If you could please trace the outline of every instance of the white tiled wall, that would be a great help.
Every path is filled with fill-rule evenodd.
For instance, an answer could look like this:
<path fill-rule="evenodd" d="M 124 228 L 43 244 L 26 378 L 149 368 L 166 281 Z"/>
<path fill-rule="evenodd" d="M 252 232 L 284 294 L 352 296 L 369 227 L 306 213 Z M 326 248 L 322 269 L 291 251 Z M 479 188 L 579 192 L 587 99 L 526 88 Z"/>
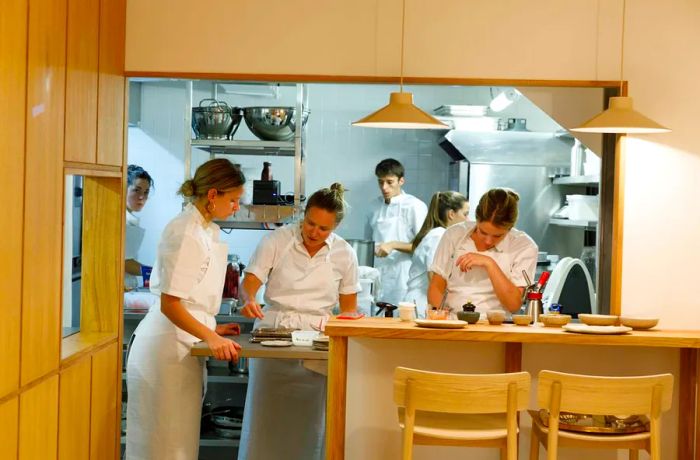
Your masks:
<path fill-rule="evenodd" d="M 363 238 L 365 211 L 368 202 L 379 194 L 374 173 L 375 165 L 384 158 L 392 157 L 402 162 L 406 170 L 405 192 L 415 195 L 427 203 L 434 192 L 446 189 L 449 158 L 437 143 L 442 133 L 433 131 L 373 129 L 352 127 L 350 123 L 387 104 L 390 92 L 399 90 L 395 85 L 360 85 L 308 84 L 308 106 L 311 112 L 307 126 L 306 161 L 306 196 L 337 181 L 349 188 L 346 198 L 351 208 L 337 232 L 345 238 Z M 144 263 L 152 263 L 158 239 L 164 226 L 180 210 L 181 200 L 174 194 L 184 177 L 184 112 L 186 92 L 184 83 L 179 81 L 163 81 L 141 84 L 142 99 L 140 126 L 129 130 L 128 161 L 142 166 L 155 178 L 156 190 L 142 213 L 141 221 L 147 232 L 138 258 Z M 404 89 L 413 92 L 415 104 L 428 112 L 443 104 L 488 104 L 491 98 L 490 87 L 411 86 Z M 291 158 L 238 156 L 230 159 L 242 165 L 249 181 L 258 178 L 264 161 L 271 161 L 274 178 L 281 181 L 283 192 L 292 192 L 293 163 Z M 216 97 L 234 106 L 293 106 L 296 101 L 296 87 L 281 86 L 278 98 L 227 94 L 219 90 Z M 527 116 L 530 130 L 556 130 L 552 120 L 523 98 L 499 116 L 506 117 Z M 231 252 L 238 253 L 246 263 L 264 231 L 234 230 L 227 237 Z M 213 84 L 199 81 L 195 86 L 194 102 L 213 95 Z M 238 139 L 256 139 L 243 123 L 233 138 Z M 193 155 L 193 169 L 209 157 L 200 151 Z"/>

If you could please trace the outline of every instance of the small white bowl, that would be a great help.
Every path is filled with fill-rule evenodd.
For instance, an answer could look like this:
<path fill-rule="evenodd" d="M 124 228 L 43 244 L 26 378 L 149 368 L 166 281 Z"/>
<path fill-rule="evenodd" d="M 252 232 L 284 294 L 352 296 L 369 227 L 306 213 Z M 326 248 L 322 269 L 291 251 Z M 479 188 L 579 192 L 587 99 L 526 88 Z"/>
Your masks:
<path fill-rule="evenodd" d="M 298 331 L 292 331 L 292 344 L 296 346 L 306 346 L 311 347 L 313 344 L 313 340 L 319 337 L 320 333 L 316 331 L 307 331 L 302 330 Z"/>
<path fill-rule="evenodd" d="M 566 314 L 543 314 L 539 316 L 540 321 L 547 327 L 560 327 L 564 325 L 569 323 L 571 319 L 571 316 Z"/>
<path fill-rule="evenodd" d="M 619 317 L 615 315 L 584 314 L 579 314 L 578 317 L 581 322 L 588 325 L 593 326 L 613 326 L 618 324 Z"/>
<path fill-rule="evenodd" d="M 621 324 L 624 326 L 630 327 L 636 330 L 640 330 L 649 329 L 654 327 L 658 324 L 659 318 L 626 317 L 622 316 L 624 317 L 620 317 Z"/>
<path fill-rule="evenodd" d="M 499 325 L 503 323 L 505 319 L 505 311 L 501 310 L 489 310 L 486 314 L 489 324 L 494 325 Z"/>
<path fill-rule="evenodd" d="M 513 314 L 512 317 L 513 323 L 519 326 L 528 326 L 530 325 L 532 321 L 532 317 L 529 315 L 517 314 Z"/>

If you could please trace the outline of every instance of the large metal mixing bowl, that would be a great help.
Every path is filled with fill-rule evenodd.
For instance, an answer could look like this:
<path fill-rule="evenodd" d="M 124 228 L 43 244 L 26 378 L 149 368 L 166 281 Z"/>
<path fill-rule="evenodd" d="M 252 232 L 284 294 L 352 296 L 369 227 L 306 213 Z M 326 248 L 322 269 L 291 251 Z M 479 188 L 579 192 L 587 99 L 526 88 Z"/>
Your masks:
<path fill-rule="evenodd" d="M 224 102 L 218 101 L 211 99 L 205 99 L 200 102 L 200 107 L 192 107 L 192 127 L 195 133 L 197 139 L 205 139 L 209 140 L 216 139 L 230 139 L 238 128 L 242 119 L 241 109 L 236 107 L 231 108 Z"/>
<path fill-rule="evenodd" d="M 295 122 L 295 107 L 247 107 L 243 109 L 243 116 L 246 123 L 251 132 L 261 140 L 276 141 L 291 141 L 294 137 L 296 127 Z M 309 114 L 309 110 L 304 110 L 302 118 L 302 127 L 307 122 Z"/>

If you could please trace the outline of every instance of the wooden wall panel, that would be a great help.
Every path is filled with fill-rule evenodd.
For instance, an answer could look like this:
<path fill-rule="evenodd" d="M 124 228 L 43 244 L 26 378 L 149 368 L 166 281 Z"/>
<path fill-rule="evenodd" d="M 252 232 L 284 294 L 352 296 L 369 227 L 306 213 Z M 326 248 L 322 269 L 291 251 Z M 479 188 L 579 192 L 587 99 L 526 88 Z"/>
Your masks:
<path fill-rule="evenodd" d="M 122 208 L 123 200 L 121 179 L 101 177 L 86 177 L 84 183 L 83 220 L 83 252 L 82 265 L 83 275 L 81 287 L 81 330 L 87 332 L 113 332 L 116 338 L 121 318 L 122 287 L 119 282 L 123 272 L 122 236 L 124 221 Z"/>
<path fill-rule="evenodd" d="M 96 163 L 97 111 L 98 76 L 99 0 L 68 0 L 67 17 L 66 78 L 65 141 L 65 160 L 70 161 Z"/>
<path fill-rule="evenodd" d="M 98 126 L 97 163 L 109 165 L 122 165 L 124 156 L 124 134 L 125 92 L 124 63 L 126 0 L 100 0 L 99 67 Z"/>
<path fill-rule="evenodd" d="M 115 342 L 94 354 L 92 360 L 92 396 L 90 446 L 90 460 L 104 460 L 116 457 L 120 432 L 118 422 L 121 415 L 119 404 L 120 397 L 117 393 L 119 388 L 118 383 L 121 379 L 121 373 L 118 366 L 120 349 L 119 343 Z"/>
<path fill-rule="evenodd" d="M 62 245 L 63 189 L 62 158 L 64 124 L 66 0 L 33 0 L 29 10 L 26 139 L 24 220 L 22 338 L 21 385 L 29 382 L 57 368 L 59 360 L 60 334 Z"/>
<path fill-rule="evenodd" d="M 17 459 L 18 437 L 18 410 L 19 408 L 17 396 L 0 404 L 0 421 L 2 421 L 0 432 L 0 459 Z"/>
<path fill-rule="evenodd" d="M 90 435 L 91 382 L 91 357 L 85 357 L 75 364 L 63 370 L 60 376 L 60 382 L 58 432 L 58 458 L 62 460 L 88 460 L 90 451 L 89 441 Z"/>
<path fill-rule="evenodd" d="M 58 400 L 58 386 L 59 380 L 58 375 L 54 375 L 28 390 L 20 394 L 19 441 L 19 459 L 31 459 L 52 460 L 57 458 Z"/>
<path fill-rule="evenodd" d="M 19 376 L 22 255 L 24 180 L 25 104 L 27 5 L 26 0 L 12 0 L 4 2 L 0 16 L 0 54 L 2 62 L 2 71 L 0 71 L 0 99 L 3 107 L 0 111 L 0 182 L 6 190 L 13 190 L 3 196 L 3 219 L 12 225 L 5 225 L 0 243 L 0 252 L 4 261 L 0 266 L 0 309 L 2 316 L 0 323 L 0 368 L 0 398 L 16 390 L 19 385 Z"/>

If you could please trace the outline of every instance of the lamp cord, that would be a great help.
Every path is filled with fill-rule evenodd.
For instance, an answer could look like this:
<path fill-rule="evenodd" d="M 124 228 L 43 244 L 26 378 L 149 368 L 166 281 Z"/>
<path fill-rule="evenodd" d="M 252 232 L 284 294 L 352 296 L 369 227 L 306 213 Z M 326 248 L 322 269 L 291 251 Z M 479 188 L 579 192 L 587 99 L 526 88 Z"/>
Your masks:
<path fill-rule="evenodd" d="M 622 0 L 622 17 L 621 40 L 621 49 L 620 72 L 620 96 L 624 95 L 623 94 L 623 81 L 624 81 L 623 77 L 624 47 L 625 26 L 626 6 L 626 0 Z"/>
<path fill-rule="evenodd" d="M 402 12 L 401 35 L 401 48 L 400 71 L 400 92 L 403 92 L 403 79 L 404 57 L 404 44 L 405 36 L 404 34 L 405 20 L 406 0 L 402 0 Z"/>

